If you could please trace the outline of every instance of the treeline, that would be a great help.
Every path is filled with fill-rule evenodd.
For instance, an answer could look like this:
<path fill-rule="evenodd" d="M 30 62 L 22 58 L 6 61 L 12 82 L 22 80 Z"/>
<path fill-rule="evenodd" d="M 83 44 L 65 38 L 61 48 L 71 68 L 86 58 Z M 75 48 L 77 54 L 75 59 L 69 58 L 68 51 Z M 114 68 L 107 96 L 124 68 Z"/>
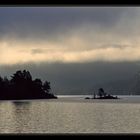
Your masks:
<path fill-rule="evenodd" d="M 29 71 L 24 70 L 22 71 L 20 70 L 18 71 L 12 75 L 10 80 L 6 77 L 2 78 L 1 76 L 0 79 L 0 99 L 33 99 L 41 99 L 58 98 L 51 94 L 50 92 L 51 88 L 50 86 L 50 82 L 46 81 L 44 83 L 40 80 L 42 79 L 35 78 L 37 79 L 33 80 L 31 75 Z"/>

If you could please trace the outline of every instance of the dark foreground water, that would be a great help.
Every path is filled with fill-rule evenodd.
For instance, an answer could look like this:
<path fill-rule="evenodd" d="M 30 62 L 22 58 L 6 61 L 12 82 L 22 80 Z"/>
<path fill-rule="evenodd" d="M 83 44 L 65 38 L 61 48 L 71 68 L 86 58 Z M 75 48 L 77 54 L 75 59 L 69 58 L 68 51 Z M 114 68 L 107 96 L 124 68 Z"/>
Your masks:
<path fill-rule="evenodd" d="M 119 100 L 85 100 L 83 96 L 60 96 L 60 99 L 46 100 L 22 101 L 21 102 L 9 101 L 0 101 L 0 133 L 46 133 L 103 133 L 140 133 L 140 96 L 124 96 Z"/>

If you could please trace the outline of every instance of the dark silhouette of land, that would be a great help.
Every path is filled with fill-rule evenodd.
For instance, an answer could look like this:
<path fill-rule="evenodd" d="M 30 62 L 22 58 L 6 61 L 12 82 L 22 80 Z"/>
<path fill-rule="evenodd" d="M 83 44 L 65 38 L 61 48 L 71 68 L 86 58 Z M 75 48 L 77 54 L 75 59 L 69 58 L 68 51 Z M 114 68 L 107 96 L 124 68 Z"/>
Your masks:
<path fill-rule="evenodd" d="M 99 88 L 98 90 L 98 94 L 96 94 L 98 95 L 94 94 L 93 98 L 86 97 L 85 99 L 119 99 L 116 95 L 115 97 L 109 94 L 105 93 L 103 88 Z"/>
<path fill-rule="evenodd" d="M 29 99 L 56 99 L 57 97 L 53 95 L 55 94 L 50 93 L 51 88 L 50 86 L 50 82 L 46 81 L 44 83 L 40 80 L 42 79 L 35 78 L 37 79 L 33 80 L 31 75 L 29 71 L 24 70 L 22 71 L 20 70 L 18 71 L 12 75 L 10 80 L 6 77 L 2 78 L 1 76 L 0 79 L 0 100 L 12 100 Z"/>

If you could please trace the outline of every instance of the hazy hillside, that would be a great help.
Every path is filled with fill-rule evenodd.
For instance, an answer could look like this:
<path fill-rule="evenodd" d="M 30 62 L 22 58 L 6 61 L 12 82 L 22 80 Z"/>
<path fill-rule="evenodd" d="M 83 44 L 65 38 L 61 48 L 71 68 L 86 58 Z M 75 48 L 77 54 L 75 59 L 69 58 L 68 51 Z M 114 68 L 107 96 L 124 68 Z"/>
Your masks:
<path fill-rule="evenodd" d="M 105 92 L 112 94 L 121 95 L 119 94 L 123 95 L 128 94 L 140 94 L 140 93 L 139 93 L 140 89 L 138 85 L 139 84 L 136 78 L 131 78 L 123 80 L 111 81 L 107 83 L 99 84 L 92 86 L 94 87 L 73 88 L 69 88 L 57 89 L 55 92 L 58 94 L 82 94 L 84 95 L 89 94 L 98 93 L 98 89 L 101 87 L 104 88 Z"/>

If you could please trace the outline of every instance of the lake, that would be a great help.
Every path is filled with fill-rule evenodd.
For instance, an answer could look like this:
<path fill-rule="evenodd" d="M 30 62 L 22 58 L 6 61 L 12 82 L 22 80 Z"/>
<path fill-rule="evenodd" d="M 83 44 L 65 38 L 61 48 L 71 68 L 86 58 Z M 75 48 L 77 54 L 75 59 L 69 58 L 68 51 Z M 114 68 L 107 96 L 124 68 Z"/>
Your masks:
<path fill-rule="evenodd" d="M 29 134 L 36 133 L 46 134 L 67 133 L 92 133 L 90 134 L 97 133 L 140 133 L 140 96 L 118 96 L 122 99 L 116 100 L 85 100 L 84 98 L 88 96 L 79 95 L 75 96 L 65 96 L 61 95 L 63 96 L 58 96 L 60 99 L 41 100 L 25 100 L 17 102 L 15 101 L 0 101 L 0 133 L 31 133 Z"/>

